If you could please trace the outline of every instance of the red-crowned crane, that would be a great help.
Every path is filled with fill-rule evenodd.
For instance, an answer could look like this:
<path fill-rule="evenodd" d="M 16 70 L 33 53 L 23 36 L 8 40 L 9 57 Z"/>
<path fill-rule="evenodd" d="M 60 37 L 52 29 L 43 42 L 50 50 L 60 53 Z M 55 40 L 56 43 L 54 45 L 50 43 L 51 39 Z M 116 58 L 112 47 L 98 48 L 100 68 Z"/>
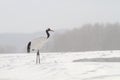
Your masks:
<path fill-rule="evenodd" d="M 44 42 L 48 42 L 47 41 L 50 36 L 50 33 L 48 32 L 52 31 L 54 31 L 49 28 L 45 30 L 47 31 L 46 32 L 47 36 L 46 37 L 42 37 L 34 39 L 28 42 L 27 47 L 27 52 L 30 53 L 32 51 L 37 51 L 36 63 L 38 63 L 39 62 L 40 64 L 40 58 L 39 49 L 46 43 Z"/>

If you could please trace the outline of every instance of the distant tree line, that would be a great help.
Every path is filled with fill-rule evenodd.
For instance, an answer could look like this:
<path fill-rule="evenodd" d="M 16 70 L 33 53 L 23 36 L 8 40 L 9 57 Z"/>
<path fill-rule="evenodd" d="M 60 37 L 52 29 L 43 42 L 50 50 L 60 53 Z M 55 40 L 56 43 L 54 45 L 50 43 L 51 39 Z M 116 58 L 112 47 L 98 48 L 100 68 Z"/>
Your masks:
<path fill-rule="evenodd" d="M 98 23 L 94 24 L 86 24 L 79 28 L 74 29 L 69 31 L 67 31 L 61 34 L 57 34 L 54 36 L 52 48 L 50 48 L 51 50 L 47 49 L 50 51 L 58 51 L 62 52 L 75 51 L 88 51 L 105 50 L 119 50 L 120 48 L 120 24 L 118 23 L 110 24 L 112 23 L 103 24 Z"/>
<path fill-rule="evenodd" d="M 54 36 L 49 39 L 47 43 L 40 51 L 43 52 L 72 52 L 77 51 L 75 52 L 80 51 L 90 51 L 107 50 L 120 50 L 120 24 L 118 23 L 107 23 L 103 24 L 101 23 L 98 23 L 94 24 L 86 24 L 81 27 L 72 29 L 73 30 L 59 31 L 60 32 L 58 33 L 57 33 L 58 31 L 55 31 Z M 20 48 L 21 48 L 19 44 L 17 42 L 15 47 L 14 44 L 9 45 L 4 43 L 2 44 L 0 44 L 0 53 L 11 53 L 15 52 L 13 53 L 20 52 L 26 52 L 26 45 L 24 41 L 21 40 L 24 38 L 20 38 L 20 40 L 15 38 L 16 42 L 17 40 L 20 44 L 24 44 L 23 45 L 24 50 L 23 51 L 19 51 L 21 50 Z M 25 41 L 29 40 L 29 37 L 25 36 L 26 37 Z M 12 42 L 8 40 L 10 43 Z M 16 49 L 20 49 L 20 50 L 18 50 Z M 4 41 L 6 38 L 5 36 L 5 38 Z M 8 37 L 7 39 L 9 39 Z"/>
<path fill-rule="evenodd" d="M 16 51 L 16 47 L 12 45 L 0 45 L 0 53 L 15 53 Z"/>

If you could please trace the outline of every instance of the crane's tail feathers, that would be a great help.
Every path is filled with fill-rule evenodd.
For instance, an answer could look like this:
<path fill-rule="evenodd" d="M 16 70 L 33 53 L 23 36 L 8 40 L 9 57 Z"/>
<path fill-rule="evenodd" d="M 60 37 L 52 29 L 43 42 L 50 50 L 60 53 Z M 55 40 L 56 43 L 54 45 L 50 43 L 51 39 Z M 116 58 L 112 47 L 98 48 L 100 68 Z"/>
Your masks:
<path fill-rule="evenodd" d="M 27 46 L 27 53 L 30 53 L 31 45 L 31 41 L 30 41 Z"/>

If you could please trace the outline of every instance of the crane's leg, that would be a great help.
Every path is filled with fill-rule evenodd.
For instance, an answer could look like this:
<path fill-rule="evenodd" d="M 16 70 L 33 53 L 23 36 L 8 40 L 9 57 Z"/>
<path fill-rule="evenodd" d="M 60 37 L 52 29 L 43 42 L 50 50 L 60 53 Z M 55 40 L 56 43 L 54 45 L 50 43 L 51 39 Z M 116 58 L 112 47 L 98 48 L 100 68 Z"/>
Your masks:
<path fill-rule="evenodd" d="M 38 55 L 39 59 L 39 65 L 40 63 L 40 53 L 38 49 L 39 55 L 38 53 L 39 57 Z"/>
<path fill-rule="evenodd" d="M 38 49 L 36 57 L 36 64 L 39 63 L 40 65 L 40 54 Z"/>
<path fill-rule="evenodd" d="M 40 63 L 40 54 L 39 56 L 39 65 Z"/>

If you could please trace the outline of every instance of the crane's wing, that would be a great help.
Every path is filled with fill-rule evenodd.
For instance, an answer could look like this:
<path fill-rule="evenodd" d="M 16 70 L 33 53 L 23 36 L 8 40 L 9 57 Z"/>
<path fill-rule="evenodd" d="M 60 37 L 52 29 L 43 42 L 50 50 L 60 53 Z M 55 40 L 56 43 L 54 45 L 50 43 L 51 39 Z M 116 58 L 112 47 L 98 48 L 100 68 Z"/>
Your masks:
<path fill-rule="evenodd" d="M 31 49 L 36 50 L 40 49 L 47 41 L 47 38 L 45 37 L 41 37 L 39 38 L 33 39 L 31 42 Z"/>

